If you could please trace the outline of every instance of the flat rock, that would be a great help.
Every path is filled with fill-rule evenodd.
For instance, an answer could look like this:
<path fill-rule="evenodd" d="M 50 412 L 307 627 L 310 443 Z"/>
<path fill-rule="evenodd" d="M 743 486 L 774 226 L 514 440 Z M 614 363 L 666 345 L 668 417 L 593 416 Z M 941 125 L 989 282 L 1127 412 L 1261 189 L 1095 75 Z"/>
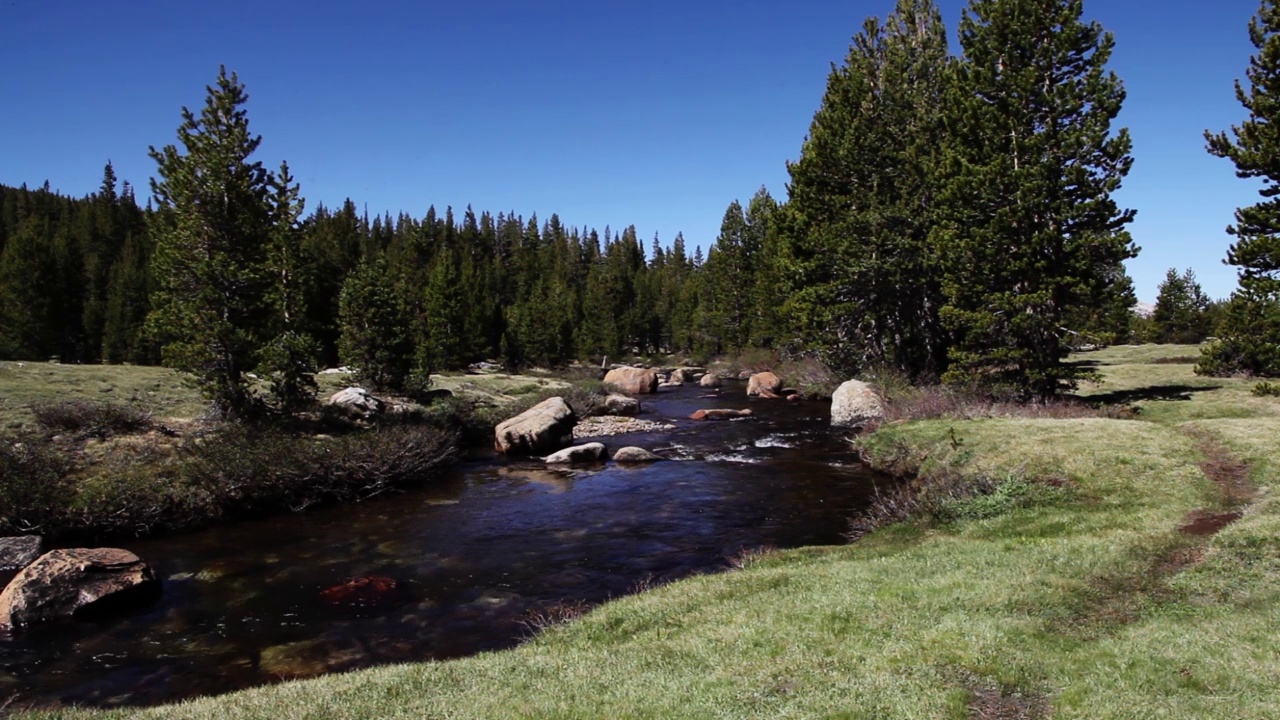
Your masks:
<path fill-rule="evenodd" d="M 573 443 L 574 431 L 577 420 L 573 410 L 563 398 L 553 396 L 521 414 L 498 425 L 495 429 L 495 450 L 505 454 L 539 455 L 554 452 Z"/>
<path fill-rule="evenodd" d="M 20 627 L 57 620 L 105 615 L 115 611 L 126 611 L 153 601 L 161 593 L 161 586 L 153 569 L 134 554 L 122 549 L 100 548 L 55 550 L 47 553 L 28 566 L 14 578 L 0 595 L 0 626 Z"/>
<path fill-rule="evenodd" d="M 560 464 L 570 464 L 599 462 L 607 458 L 606 447 L 600 443 L 588 443 L 582 445 L 578 445 L 565 448 L 547 457 L 545 461 L 547 465 Z"/>
<path fill-rule="evenodd" d="M 43 540 L 40 536 L 16 536 L 0 538 L 0 572 L 7 571 L 21 570 L 35 561 L 42 553 L 44 545 Z"/>
<path fill-rule="evenodd" d="M 752 411 L 749 409 L 736 410 L 732 409 L 701 409 L 691 415 L 690 419 L 697 421 L 721 421 L 749 417 L 753 415 Z"/>
<path fill-rule="evenodd" d="M 636 464 L 658 462 L 666 459 L 648 450 L 637 447 L 624 447 L 615 452 L 613 459 L 614 462 L 624 464 Z"/>

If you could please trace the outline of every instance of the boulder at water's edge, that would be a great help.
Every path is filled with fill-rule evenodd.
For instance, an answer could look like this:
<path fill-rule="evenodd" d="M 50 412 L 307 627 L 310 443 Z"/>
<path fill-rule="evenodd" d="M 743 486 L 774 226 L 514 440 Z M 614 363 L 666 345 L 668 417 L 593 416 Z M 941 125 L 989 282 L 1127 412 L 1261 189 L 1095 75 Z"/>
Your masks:
<path fill-rule="evenodd" d="M 747 393 L 748 397 L 778 398 L 783 387 L 782 380 L 772 372 L 763 372 L 752 375 L 749 379 Z"/>
<path fill-rule="evenodd" d="M 654 370 L 629 367 L 620 367 L 609 370 L 604 379 L 604 383 L 612 385 L 629 394 L 652 394 L 657 392 L 659 381 L 658 373 Z"/>
<path fill-rule="evenodd" d="M 577 422 L 574 412 L 563 398 L 553 396 L 521 414 L 498 425 L 495 429 L 495 450 L 507 454 L 544 455 L 568 446 L 573 442 L 573 430 Z"/>
<path fill-rule="evenodd" d="M 150 602 L 160 595 L 161 586 L 153 569 L 134 554 L 120 548 L 54 550 L 41 557 L 18 574 L 0 594 L 0 626 L 20 627 L 61 619 L 99 616 L 116 611 L 126 611 Z"/>
<path fill-rule="evenodd" d="M 883 420 L 885 412 L 883 400 L 880 395 L 870 384 L 856 380 L 851 380 L 842 384 L 833 394 L 831 412 L 831 424 L 837 427 L 858 427 L 870 422 Z"/>
<path fill-rule="evenodd" d="M 639 401 L 634 398 L 620 394 L 614 393 L 609 395 L 604 399 L 603 407 L 606 413 L 613 416 L 632 416 L 640 414 L 641 410 L 641 405 Z"/>

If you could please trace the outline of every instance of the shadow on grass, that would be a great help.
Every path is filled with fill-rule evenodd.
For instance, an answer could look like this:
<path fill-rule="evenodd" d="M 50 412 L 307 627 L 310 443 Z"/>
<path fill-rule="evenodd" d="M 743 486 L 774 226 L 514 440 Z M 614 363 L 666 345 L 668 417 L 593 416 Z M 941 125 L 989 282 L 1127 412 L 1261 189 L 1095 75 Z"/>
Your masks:
<path fill-rule="evenodd" d="M 1122 390 L 1106 393 L 1074 397 L 1083 402 L 1108 405 L 1122 405 L 1145 401 L 1189 401 L 1193 399 L 1193 394 L 1219 390 L 1223 386 L 1217 385 L 1201 386 L 1179 385 L 1158 385 L 1146 387 Z"/>

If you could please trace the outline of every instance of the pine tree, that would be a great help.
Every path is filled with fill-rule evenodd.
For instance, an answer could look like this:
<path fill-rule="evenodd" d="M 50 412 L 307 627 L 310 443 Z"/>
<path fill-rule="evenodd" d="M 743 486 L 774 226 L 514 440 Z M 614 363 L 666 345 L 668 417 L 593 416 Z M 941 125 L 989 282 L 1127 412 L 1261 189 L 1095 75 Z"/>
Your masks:
<path fill-rule="evenodd" d="M 1262 178 L 1261 202 L 1236 210 L 1235 223 L 1226 230 L 1235 240 L 1228 250 L 1226 263 L 1238 267 L 1239 288 L 1224 309 L 1219 341 L 1204 350 L 1197 372 L 1215 375 L 1246 373 L 1264 376 L 1280 376 L 1280 133 L 1276 132 L 1280 122 L 1280 6 L 1273 0 L 1263 0 L 1257 14 L 1249 22 L 1249 37 L 1256 50 L 1246 71 L 1249 88 L 1236 81 L 1236 97 L 1250 115 L 1241 125 L 1232 127 L 1233 138 L 1224 133 L 1205 133 L 1210 154 L 1232 160 L 1240 178 Z"/>
<path fill-rule="evenodd" d="M 409 387 L 414 365 L 414 346 L 408 330 L 409 324 L 400 296 L 391 285 L 385 261 L 379 257 L 366 261 L 348 275 L 340 295 L 340 318 L 341 334 L 339 346 L 341 361 L 355 370 L 355 378 L 375 390 L 403 391 Z"/>
<path fill-rule="evenodd" d="M 42 360 L 58 355 L 60 348 L 58 308 L 59 269 L 52 238 L 51 222 L 47 218 L 36 216 L 23 221 L 0 255 L 0 356 L 13 359 Z"/>
<path fill-rule="evenodd" d="M 832 69 L 821 106 L 815 115 L 798 161 L 788 165 L 790 201 L 781 219 L 786 243 L 773 250 L 764 265 L 777 264 L 774 283 L 792 280 L 784 313 L 796 335 L 782 342 L 793 349 L 816 350 L 830 364 L 850 372 L 871 366 L 892 366 L 913 376 L 936 376 L 945 366 L 946 338 L 939 321 L 940 292 L 937 254 L 928 237 L 936 221 L 937 151 L 943 137 L 942 110 L 948 55 L 945 28 L 933 0 L 900 0 L 884 24 L 870 17 L 854 38 L 843 66 Z"/>
<path fill-rule="evenodd" d="M 1133 219 L 1133 211 L 1119 209 L 1111 197 L 1132 165 L 1128 131 L 1111 129 L 1125 96 L 1120 79 L 1105 69 L 1115 41 L 1095 22 L 1081 21 L 1082 0 L 973 0 L 961 19 L 960 36 L 963 53 L 947 114 L 945 221 L 936 236 L 944 262 L 946 303 L 941 317 L 954 335 L 948 381 L 1009 389 L 1043 399 L 1073 385 L 1085 371 L 1062 361 L 1069 350 L 1063 321 L 1081 309 L 1103 305 L 1116 278 L 1115 267 L 1137 252 L 1124 228 Z"/>
<path fill-rule="evenodd" d="M 1209 333 L 1207 310 L 1210 303 L 1196 279 L 1194 271 L 1189 268 L 1181 275 L 1171 267 L 1160 287 L 1152 318 L 1156 333 L 1156 342 L 1190 344 L 1202 342 Z"/>
<path fill-rule="evenodd" d="M 261 144 L 261 136 L 251 135 L 245 105 L 248 97 L 237 76 L 221 68 L 215 85 L 207 88 L 206 104 L 199 116 L 184 107 L 177 136 L 185 152 L 173 145 L 149 150 L 160 178 L 152 178 L 152 191 L 159 209 L 153 272 L 157 285 L 148 322 L 151 332 L 161 341 L 164 364 L 189 372 L 218 412 L 227 417 L 241 417 L 254 410 L 255 400 L 245 376 L 257 365 L 258 351 L 269 335 L 272 314 L 268 297 L 269 278 L 265 261 L 273 230 L 272 177 L 260 163 L 249 159 Z"/>

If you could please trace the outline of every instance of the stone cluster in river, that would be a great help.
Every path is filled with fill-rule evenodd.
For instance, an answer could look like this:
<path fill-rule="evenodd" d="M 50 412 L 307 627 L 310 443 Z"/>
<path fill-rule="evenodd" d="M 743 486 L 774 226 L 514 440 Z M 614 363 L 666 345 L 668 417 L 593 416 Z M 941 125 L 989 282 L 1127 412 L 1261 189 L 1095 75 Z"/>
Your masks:
<path fill-rule="evenodd" d="M 630 417 L 610 416 L 597 416 L 583 419 L 573 430 L 574 438 L 579 439 L 614 436 L 626 434 L 655 432 L 671 430 L 675 429 L 675 425 Z"/>

